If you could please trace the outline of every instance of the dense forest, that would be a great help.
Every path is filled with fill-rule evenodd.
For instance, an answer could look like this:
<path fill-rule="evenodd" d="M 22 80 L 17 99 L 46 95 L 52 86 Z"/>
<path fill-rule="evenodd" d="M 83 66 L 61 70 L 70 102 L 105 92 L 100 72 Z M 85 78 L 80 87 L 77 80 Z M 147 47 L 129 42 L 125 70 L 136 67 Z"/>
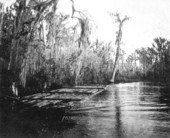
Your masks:
<path fill-rule="evenodd" d="M 149 81 L 162 82 L 166 83 L 170 82 L 170 41 L 164 38 L 160 37 L 154 39 L 152 45 L 147 47 L 144 47 L 137 49 L 125 59 L 124 59 L 122 54 L 122 59 L 120 60 L 120 64 L 118 72 L 118 78 L 116 79 L 125 80 L 136 80 Z"/>
<path fill-rule="evenodd" d="M 57 6 L 60 0 L 17 0 L 14 4 L 9 7 L 5 8 L 3 4 L 0 4 L 0 76 L 1 90 L 5 92 L 14 84 L 24 92 L 26 93 L 35 92 L 49 88 L 77 85 L 100 84 L 107 84 L 111 82 L 121 82 L 147 80 L 162 81 L 169 81 L 170 75 L 170 41 L 161 37 L 153 39 L 153 45 L 144 48 L 138 49 L 128 57 L 125 52 L 121 47 L 122 36 L 123 32 L 122 27 L 125 21 L 129 19 L 127 16 L 120 18 L 119 14 L 111 14 L 111 16 L 118 25 L 117 32 L 115 35 L 113 31 L 113 38 L 117 38 L 115 42 L 106 43 L 97 39 L 92 39 L 93 32 L 95 25 L 89 14 L 85 11 L 79 11 L 75 9 L 74 1 L 70 0 L 72 9 L 72 14 L 70 15 L 64 14 L 57 10 Z"/>

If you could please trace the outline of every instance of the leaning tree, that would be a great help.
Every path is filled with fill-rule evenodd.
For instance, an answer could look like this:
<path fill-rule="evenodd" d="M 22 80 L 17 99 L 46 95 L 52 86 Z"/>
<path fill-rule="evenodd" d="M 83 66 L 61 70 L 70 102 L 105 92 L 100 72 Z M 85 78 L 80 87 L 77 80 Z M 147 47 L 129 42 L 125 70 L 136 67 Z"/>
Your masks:
<path fill-rule="evenodd" d="M 112 13 L 109 15 L 117 17 L 116 18 L 116 23 L 120 24 L 119 25 L 119 28 L 117 32 L 115 33 L 117 34 L 116 37 L 115 45 L 117 46 L 116 55 L 114 63 L 113 72 L 112 79 L 111 77 L 111 82 L 113 82 L 113 84 L 115 80 L 115 76 L 117 69 L 117 67 L 119 63 L 120 54 L 121 46 L 122 35 L 122 31 L 123 23 L 128 20 L 129 20 L 129 17 L 125 16 L 122 20 L 120 17 L 120 14 L 116 13 L 118 14 L 114 14 Z"/>

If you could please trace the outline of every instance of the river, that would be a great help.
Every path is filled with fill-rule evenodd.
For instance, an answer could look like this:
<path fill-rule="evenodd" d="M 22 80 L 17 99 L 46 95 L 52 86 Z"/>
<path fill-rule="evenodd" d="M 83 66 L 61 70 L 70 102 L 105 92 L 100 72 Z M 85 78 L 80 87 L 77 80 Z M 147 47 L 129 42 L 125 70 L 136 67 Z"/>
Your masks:
<path fill-rule="evenodd" d="M 49 115 L 44 114 L 45 121 L 43 121 L 35 113 L 29 118 L 17 114 L 12 121 L 8 119 L 5 120 L 1 118 L 0 132 L 0 137 L 8 137 L 17 138 L 24 137 L 22 138 L 28 137 L 32 138 L 36 137 L 51 138 L 81 138 L 85 137 L 90 138 L 170 138 L 170 89 L 168 86 L 158 83 L 136 82 L 138 83 L 128 83 L 112 85 L 108 86 L 107 90 L 97 95 L 84 103 L 78 104 L 75 108 L 64 113 L 64 115 L 59 122 L 57 118 L 53 113 L 54 118 L 50 119 Z"/>

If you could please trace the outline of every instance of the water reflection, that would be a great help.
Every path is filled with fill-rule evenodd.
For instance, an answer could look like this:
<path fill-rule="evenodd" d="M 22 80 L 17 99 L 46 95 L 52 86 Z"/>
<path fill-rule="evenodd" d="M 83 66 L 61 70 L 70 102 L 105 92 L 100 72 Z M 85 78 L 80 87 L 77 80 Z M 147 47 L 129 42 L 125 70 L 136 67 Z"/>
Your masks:
<path fill-rule="evenodd" d="M 158 84 L 146 83 L 129 83 L 125 84 L 119 84 L 114 86 L 110 86 L 107 91 L 96 96 L 91 101 L 84 104 L 81 106 L 88 107 L 86 106 L 94 107 L 89 110 L 83 111 L 84 110 L 78 111 L 80 115 L 81 112 L 83 116 L 76 118 L 82 128 L 86 128 L 85 132 L 91 136 L 89 137 L 94 137 L 101 138 L 105 137 L 118 138 L 151 138 L 170 137 L 170 108 L 169 104 L 170 100 L 169 93 L 168 89 L 163 85 Z M 77 132 L 80 129 L 76 129 Z"/>
<path fill-rule="evenodd" d="M 50 114 L 49 111 L 42 112 L 36 111 L 32 111 L 32 115 L 28 118 L 21 118 L 22 122 L 18 123 L 20 127 L 15 131 L 28 135 L 25 137 L 46 137 L 73 138 L 87 137 L 94 138 L 106 138 L 104 137 L 113 138 L 166 138 L 170 137 L 170 91 L 169 87 L 161 84 L 155 83 L 146 83 L 140 82 L 138 83 L 129 83 L 113 85 L 109 86 L 106 91 L 97 95 L 92 99 L 84 103 L 78 104 L 76 110 L 67 110 L 67 112 L 61 113 L 58 111 L 52 111 Z M 7 124 L 11 127 L 13 126 L 10 123 Z M 3 132 L 1 127 L 1 132 L 5 133 L 3 129 Z M 18 122 L 16 118 L 15 122 Z M 60 114 L 62 119 L 60 119 Z M 62 116 L 63 113 L 64 119 Z M 27 130 L 27 133 L 24 132 Z M 29 122 L 33 121 L 33 123 Z M 10 128 L 7 129 L 10 130 Z"/>
<path fill-rule="evenodd" d="M 114 90 L 114 94 L 115 100 L 114 98 L 115 102 L 115 108 L 116 116 L 115 114 L 116 119 L 115 117 L 116 121 L 115 126 L 116 130 L 114 130 L 118 133 L 116 133 L 117 135 L 115 136 L 119 137 L 123 137 L 124 131 L 123 133 L 123 128 L 121 114 L 121 104 L 119 94 L 119 92 L 117 88 Z"/>
<path fill-rule="evenodd" d="M 70 120 L 69 123 L 67 120 L 63 121 L 62 122 L 63 117 L 65 114 L 65 110 L 59 109 L 40 109 L 36 108 L 27 110 L 17 109 L 13 110 L 9 103 L 7 105 L 6 101 L 0 101 L 4 103 L 2 104 L 1 102 L 0 113 L 0 137 L 5 138 L 33 138 L 44 137 L 46 138 L 55 136 L 56 131 L 57 132 L 61 132 L 65 129 L 69 129 L 75 126 L 76 122 Z"/>

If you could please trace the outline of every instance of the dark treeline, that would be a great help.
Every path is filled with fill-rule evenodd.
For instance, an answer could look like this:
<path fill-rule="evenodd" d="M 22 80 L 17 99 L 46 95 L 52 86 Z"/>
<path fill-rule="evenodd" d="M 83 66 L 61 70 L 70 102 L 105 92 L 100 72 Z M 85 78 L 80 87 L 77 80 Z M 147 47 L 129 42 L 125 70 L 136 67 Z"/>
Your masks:
<path fill-rule="evenodd" d="M 170 41 L 164 38 L 158 37 L 160 38 L 156 38 L 153 40 L 153 44 L 149 47 L 143 47 L 139 49 L 135 50 L 135 52 L 128 56 L 126 60 L 127 61 L 122 61 L 122 66 L 120 66 L 120 71 L 117 76 L 117 79 L 121 80 L 130 81 L 136 80 L 137 81 L 141 80 L 154 81 L 161 82 L 165 82 L 169 83 L 170 81 Z"/>

